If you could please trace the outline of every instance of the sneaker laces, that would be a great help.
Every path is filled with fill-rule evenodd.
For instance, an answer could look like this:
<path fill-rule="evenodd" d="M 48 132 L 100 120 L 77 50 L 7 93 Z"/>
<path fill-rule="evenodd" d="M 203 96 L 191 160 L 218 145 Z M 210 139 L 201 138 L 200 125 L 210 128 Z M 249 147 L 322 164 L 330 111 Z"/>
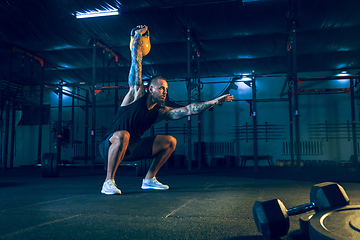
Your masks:
<path fill-rule="evenodd" d="M 155 183 L 161 183 L 156 179 L 158 178 L 154 177 L 153 180 Z"/>
<path fill-rule="evenodd" d="M 154 177 L 154 180 L 153 180 L 155 184 L 164 185 L 162 183 L 158 181 L 156 177 Z"/>
<path fill-rule="evenodd" d="M 117 189 L 117 186 L 114 180 L 112 180 L 107 183 L 111 186 L 115 186 Z"/>

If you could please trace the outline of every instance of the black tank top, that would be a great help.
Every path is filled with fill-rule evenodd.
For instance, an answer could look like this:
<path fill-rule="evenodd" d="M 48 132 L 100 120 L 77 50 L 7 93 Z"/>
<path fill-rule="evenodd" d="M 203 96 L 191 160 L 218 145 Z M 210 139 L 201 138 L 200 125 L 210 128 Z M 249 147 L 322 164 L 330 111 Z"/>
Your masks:
<path fill-rule="evenodd" d="M 113 122 L 106 135 L 106 137 L 113 133 L 117 131 L 124 130 L 128 131 L 130 134 L 130 139 L 129 143 L 131 144 L 136 142 L 140 140 L 145 131 L 149 129 L 155 122 L 158 117 L 160 107 L 158 103 L 153 109 L 148 110 L 146 103 L 147 95 L 145 95 L 129 105 L 120 107 L 113 121 Z"/>

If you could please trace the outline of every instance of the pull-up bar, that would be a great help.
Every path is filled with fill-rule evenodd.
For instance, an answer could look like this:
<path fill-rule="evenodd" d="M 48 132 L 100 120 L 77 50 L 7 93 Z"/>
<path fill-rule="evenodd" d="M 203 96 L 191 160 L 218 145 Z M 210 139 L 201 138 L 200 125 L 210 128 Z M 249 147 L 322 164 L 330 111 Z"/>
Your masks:
<path fill-rule="evenodd" d="M 44 60 L 41 58 L 25 50 L 20 48 L 21 47 L 13 46 L 12 49 L 12 51 L 16 51 L 16 50 L 20 52 L 24 53 L 29 56 L 39 61 L 42 68 L 44 65 Z"/>
<path fill-rule="evenodd" d="M 62 88 L 61 89 L 61 90 L 57 88 L 47 85 L 45 85 L 45 88 L 53 90 L 55 93 L 59 93 L 59 91 L 62 91 L 62 95 L 63 94 L 65 95 L 73 98 L 79 100 L 86 102 L 88 102 L 90 101 L 86 98 L 88 97 L 84 97 L 78 94 L 73 93 L 69 92 L 68 92 Z"/>
<path fill-rule="evenodd" d="M 98 40 L 96 41 L 96 45 L 98 45 L 102 47 L 103 49 L 107 51 L 115 57 L 115 61 L 118 62 L 118 58 L 119 59 L 117 54 L 111 49 L 104 44 L 102 43 Z"/>
<path fill-rule="evenodd" d="M 353 79 L 360 78 L 360 76 L 358 75 L 349 75 L 345 76 L 336 76 L 324 77 L 326 76 L 318 77 L 312 77 L 298 78 L 299 83 L 300 82 L 309 81 L 313 81 L 330 80 L 334 80 L 349 79 Z"/>

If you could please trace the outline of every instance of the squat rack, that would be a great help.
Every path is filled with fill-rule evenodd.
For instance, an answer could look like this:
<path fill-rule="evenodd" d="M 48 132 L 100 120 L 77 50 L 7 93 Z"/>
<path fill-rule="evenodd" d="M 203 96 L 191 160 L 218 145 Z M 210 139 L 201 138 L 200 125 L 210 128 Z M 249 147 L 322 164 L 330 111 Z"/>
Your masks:
<path fill-rule="evenodd" d="M 313 77 L 297 78 L 297 60 L 296 37 L 296 22 L 292 21 L 290 25 L 290 30 L 287 43 L 288 69 L 287 83 L 288 87 L 289 111 L 290 140 L 291 163 L 293 167 L 295 162 L 294 155 L 294 151 L 293 146 L 295 146 L 297 168 L 300 169 L 300 138 L 299 115 L 299 101 L 298 96 L 305 94 L 324 94 L 338 92 L 344 92 L 350 94 L 351 108 L 352 130 L 353 146 L 354 150 L 353 155 L 353 163 L 354 167 L 357 167 L 358 158 L 357 147 L 356 132 L 355 99 L 355 94 L 354 89 L 357 84 L 356 79 L 359 80 L 360 76 L 356 75 L 344 76 L 318 77 Z M 350 81 L 349 88 L 318 89 L 316 90 L 299 90 L 298 88 L 301 83 L 307 81 L 339 80 L 337 79 L 349 79 Z M 295 121 L 295 142 L 294 144 L 293 121 L 293 116 Z M 294 98 L 294 107 L 292 104 L 292 98 Z"/>
<path fill-rule="evenodd" d="M 22 67 L 24 67 L 24 60 L 25 54 L 31 58 L 31 70 L 33 66 L 33 60 L 37 60 L 40 64 L 41 69 L 40 86 L 40 97 L 39 101 L 40 111 L 38 122 L 39 124 L 38 135 L 39 133 L 38 144 L 38 157 L 37 155 L 38 162 L 41 158 L 41 144 L 42 128 L 43 106 L 43 97 L 44 75 L 44 59 L 41 58 L 15 45 L 11 45 L 9 49 L 8 56 L 8 66 L 7 83 L 7 87 L 12 84 L 13 58 L 13 54 L 15 51 L 23 53 L 23 63 Z M 9 168 L 13 167 L 14 150 L 15 142 L 15 106 L 16 96 L 11 99 L 6 99 L 6 96 L 3 100 L 4 93 L 1 93 L 1 99 L 0 101 L 4 101 L 3 104 L 6 104 L 6 111 L 5 128 L 4 143 L 2 146 L 4 150 L 2 158 L 2 170 L 6 171 L 8 164 L 8 154 L 9 136 L 10 114 L 10 105 L 13 105 L 11 129 L 10 150 Z"/>

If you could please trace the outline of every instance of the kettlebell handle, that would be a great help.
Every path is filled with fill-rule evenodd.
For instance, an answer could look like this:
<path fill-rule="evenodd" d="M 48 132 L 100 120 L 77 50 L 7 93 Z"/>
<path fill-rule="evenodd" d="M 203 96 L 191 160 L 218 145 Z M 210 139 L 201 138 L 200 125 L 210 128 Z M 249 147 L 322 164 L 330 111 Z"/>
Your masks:
<path fill-rule="evenodd" d="M 134 37 L 135 35 L 135 31 L 141 28 L 138 26 L 134 28 L 131 30 L 131 37 Z M 143 34 L 141 35 L 144 36 L 146 37 L 150 35 L 149 32 L 149 30 L 148 30 Z"/>

